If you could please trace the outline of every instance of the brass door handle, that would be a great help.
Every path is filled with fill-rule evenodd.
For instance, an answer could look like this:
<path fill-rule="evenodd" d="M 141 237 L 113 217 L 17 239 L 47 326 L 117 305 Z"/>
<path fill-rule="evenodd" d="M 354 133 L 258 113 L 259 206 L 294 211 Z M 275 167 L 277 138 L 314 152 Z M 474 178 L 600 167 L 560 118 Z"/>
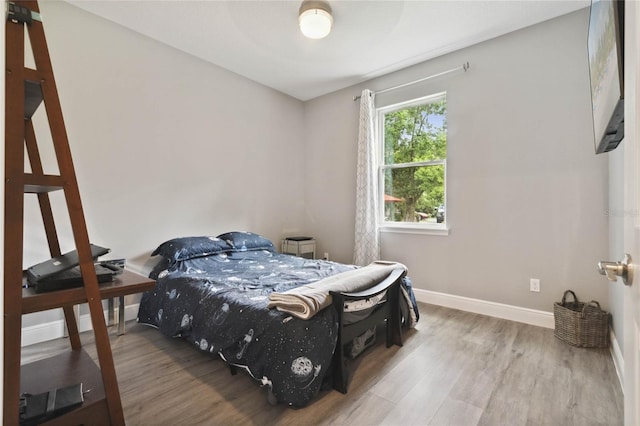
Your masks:
<path fill-rule="evenodd" d="M 598 270 L 601 275 L 606 275 L 609 281 L 617 281 L 617 277 L 621 277 L 624 284 L 628 286 L 632 284 L 633 278 L 633 271 L 630 265 L 632 260 L 630 254 L 625 254 L 623 260 L 618 262 L 602 261 L 598 263 Z"/>

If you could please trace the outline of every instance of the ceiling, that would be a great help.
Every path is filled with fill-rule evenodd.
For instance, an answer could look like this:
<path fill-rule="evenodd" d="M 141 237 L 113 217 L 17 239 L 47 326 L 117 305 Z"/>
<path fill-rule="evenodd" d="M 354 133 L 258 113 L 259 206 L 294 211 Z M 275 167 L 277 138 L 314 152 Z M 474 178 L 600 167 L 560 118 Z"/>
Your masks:
<path fill-rule="evenodd" d="M 297 15 L 302 0 L 270 1 L 219 0 L 199 1 L 175 0 L 170 1 L 148 0 L 131 1 L 115 0 L 66 0 L 71 4 L 171 46 L 301 100 L 305 101 L 385 74 L 588 6 L 591 0 L 515 0 L 507 1 L 487 0 L 442 0 L 404 1 L 330 0 L 335 26 L 327 38 L 319 40 L 306 39 L 297 28 Z"/>

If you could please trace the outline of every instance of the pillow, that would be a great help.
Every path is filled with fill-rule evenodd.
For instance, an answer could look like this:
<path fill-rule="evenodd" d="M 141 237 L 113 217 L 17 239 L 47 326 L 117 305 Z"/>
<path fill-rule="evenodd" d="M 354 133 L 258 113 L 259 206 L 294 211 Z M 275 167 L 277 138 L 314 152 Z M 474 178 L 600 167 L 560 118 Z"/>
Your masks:
<path fill-rule="evenodd" d="M 219 238 L 227 243 L 232 247 L 234 251 L 241 251 L 264 250 L 275 251 L 275 248 L 272 242 L 268 239 L 257 234 L 249 232 L 228 232 L 217 236 Z"/>
<path fill-rule="evenodd" d="M 201 236 L 196 237 L 182 237 L 169 240 L 163 243 L 152 252 L 151 256 L 161 255 L 172 263 L 213 254 L 232 251 L 234 249 L 225 241 L 215 237 Z"/>

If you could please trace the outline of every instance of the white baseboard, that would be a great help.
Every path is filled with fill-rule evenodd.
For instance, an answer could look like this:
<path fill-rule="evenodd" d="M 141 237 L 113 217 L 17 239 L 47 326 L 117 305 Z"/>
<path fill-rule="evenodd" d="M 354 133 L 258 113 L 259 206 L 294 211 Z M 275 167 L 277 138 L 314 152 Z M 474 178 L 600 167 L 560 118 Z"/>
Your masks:
<path fill-rule="evenodd" d="M 28 346 L 33 344 L 50 340 L 64 336 L 65 328 L 64 319 L 31 326 L 22 328 L 22 335 L 21 346 Z"/>
<path fill-rule="evenodd" d="M 32 326 L 22 328 L 22 346 L 26 346 L 55 339 L 64 337 L 65 333 L 65 323 L 64 319 L 58 320 Z M 81 315 L 78 319 L 78 326 L 79 332 L 89 331 L 92 330 L 92 325 L 90 313 Z M 125 321 L 136 319 L 138 311 L 139 304 L 132 304 L 125 306 Z M 107 310 L 104 310 L 105 320 L 107 317 Z M 117 308 L 115 314 L 117 323 Z"/>
<path fill-rule="evenodd" d="M 414 288 L 414 292 L 417 300 L 421 302 L 460 310 L 519 322 L 552 329 L 555 327 L 553 312 L 542 311 L 510 305 L 459 296 Z"/>
<path fill-rule="evenodd" d="M 613 330 L 614 329 L 610 329 L 610 350 L 613 361 L 615 367 L 619 382 L 624 393 L 624 383 L 623 379 L 624 375 L 624 358 L 620 348 L 615 334 Z"/>

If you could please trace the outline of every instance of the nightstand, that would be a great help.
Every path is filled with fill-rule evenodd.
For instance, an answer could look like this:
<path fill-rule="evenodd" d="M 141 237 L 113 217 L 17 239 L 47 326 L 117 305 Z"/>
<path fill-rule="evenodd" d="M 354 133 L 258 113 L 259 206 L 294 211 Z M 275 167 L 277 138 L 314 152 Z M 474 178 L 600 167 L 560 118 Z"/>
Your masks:
<path fill-rule="evenodd" d="M 281 252 L 285 254 L 289 254 L 297 256 L 306 258 L 315 259 L 316 246 L 316 242 L 314 238 L 310 237 L 300 236 L 295 237 L 289 237 L 282 240 L 282 248 Z"/>

